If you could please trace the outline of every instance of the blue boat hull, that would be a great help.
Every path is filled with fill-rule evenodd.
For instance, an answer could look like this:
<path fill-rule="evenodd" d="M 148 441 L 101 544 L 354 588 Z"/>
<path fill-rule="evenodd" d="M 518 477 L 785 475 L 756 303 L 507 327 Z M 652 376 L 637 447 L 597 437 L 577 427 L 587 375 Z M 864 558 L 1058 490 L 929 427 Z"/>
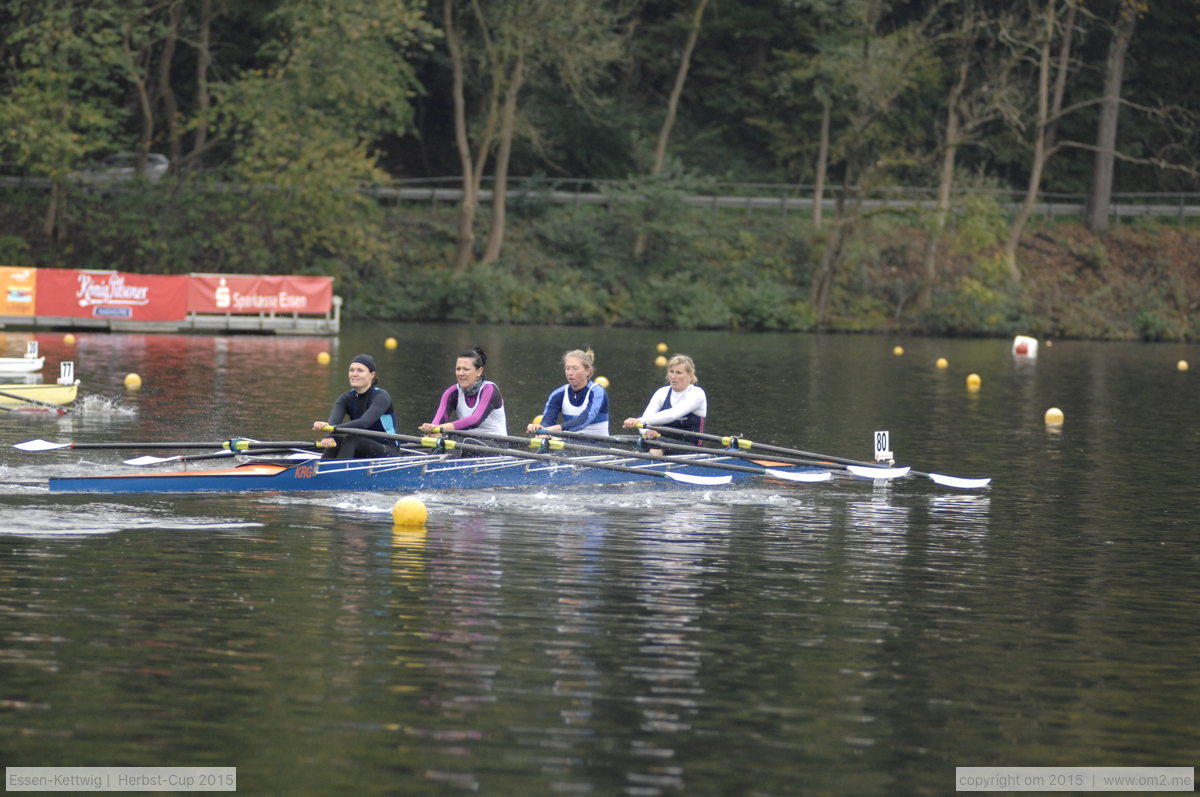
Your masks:
<path fill-rule="evenodd" d="M 195 492 L 300 491 L 418 491 L 457 489 L 566 487 L 639 482 L 674 483 L 661 477 L 662 470 L 699 476 L 724 475 L 726 471 L 687 465 L 685 460 L 665 462 L 599 457 L 534 460 L 506 456 L 450 458 L 431 456 L 350 460 L 316 460 L 287 465 L 251 462 L 237 467 L 220 469 L 50 478 L 49 489 L 54 492 L 147 493 Z M 572 463 L 582 461 L 619 465 L 624 470 L 610 470 Z M 745 478 L 747 473 L 731 473 L 735 482 Z"/>

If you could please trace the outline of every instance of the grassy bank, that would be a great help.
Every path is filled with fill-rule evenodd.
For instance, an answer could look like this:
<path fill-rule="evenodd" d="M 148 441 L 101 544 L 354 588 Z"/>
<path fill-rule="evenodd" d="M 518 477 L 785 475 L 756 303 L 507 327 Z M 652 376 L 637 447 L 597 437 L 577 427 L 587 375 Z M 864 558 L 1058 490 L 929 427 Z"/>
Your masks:
<path fill-rule="evenodd" d="M 408 320 L 752 330 L 811 330 L 819 327 L 809 301 L 812 284 L 831 224 L 815 230 L 807 216 L 689 208 L 668 192 L 651 203 L 618 203 L 611 207 L 555 205 L 540 195 L 518 195 L 510 205 L 508 233 L 501 262 L 453 274 L 455 207 L 383 207 L 355 196 L 320 206 L 271 192 L 238 194 L 185 192 L 158 185 L 140 193 L 73 196 L 70 225 L 61 241 L 37 235 L 44 196 L 13 194 L 0 212 L 0 263 L 116 269 L 137 272 L 332 273 L 349 315 Z M 1019 332 L 1042 336 L 1109 339 L 1200 340 L 1200 231 L 1169 221 L 1123 225 L 1103 236 L 1092 236 L 1075 222 L 1030 227 L 1019 256 L 1025 279 L 1015 286 L 1007 277 L 999 256 L 1007 221 L 1000 207 L 983 202 L 960 210 L 939 242 L 938 278 L 931 308 L 917 308 L 928 220 L 911 212 L 883 213 L 863 218 L 848 239 L 821 330 L 865 332 L 903 331 L 943 335 L 1007 335 Z M 650 234 L 646 256 L 632 258 L 633 239 L 640 230 Z M 485 206 L 479 220 L 481 250 L 487 220 Z"/>

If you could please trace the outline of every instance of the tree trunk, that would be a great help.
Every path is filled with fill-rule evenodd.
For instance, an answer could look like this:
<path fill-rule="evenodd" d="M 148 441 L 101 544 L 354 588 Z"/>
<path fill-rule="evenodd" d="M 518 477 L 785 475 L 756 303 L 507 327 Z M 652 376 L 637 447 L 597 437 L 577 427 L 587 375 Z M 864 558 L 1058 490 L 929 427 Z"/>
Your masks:
<path fill-rule="evenodd" d="M 1088 196 L 1086 222 L 1088 229 L 1095 234 L 1103 233 L 1108 227 L 1111 200 L 1118 119 L 1125 58 L 1133 33 L 1138 13 L 1131 3 L 1123 2 L 1119 10 L 1120 16 L 1110 44 L 1098 128 L 1092 180 Z"/>
<path fill-rule="evenodd" d="M 676 119 L 679 102 L 690 67 L 690 63 L 701 28 L 701 21 L 709 0 L 699 0 L 693 15 L 688 38 L 677 71 L 673 87 L 668 100 L 667 111 L 659 132 L 654 155 L 654 160 L 650 174 L 654 176 L 660 175 L 664 166 L 668 141 Z M 634 257 L 642 257 L 647 247 L 648 233 L 642 232 L 636 236 L 633 253 Z"/>
<path fill-rule="evenodd" d="M 831 99 L 823 96 L 821 100 L 822 112 L 814 192 L 813 223 L 815 229 L 820 229 L 822 222 L 824 193 L 827 174 L 830 139 L 831 111 Z"/>
<path fill-rule="evenodd" d="M 474 257 L 474 221 L 478 203 L 478 182 L 475 175 L 467 132 L 464 84 L 464 57 L 453 22 L 453 0 L 443 0 L 443 15 L 446 41 L 452 64 L 452 90 L 454 113 L 454 125 L 456 145 L 462 170 L 462 199 L 458 210 L 457 229 L 457 245 L 453 268 L 456 275 L 466 271 Z"/>
<path fill-rule="evenodd" d="M 505 94 L 499 134 L 499 148 L 496 155 L 494 173 L 491 222 L 482 262 L 486 264 L 495 263 L 499 258 L 504 239 L 506 227 L 506 202 L 508 170 L 514 134 L 516 112 L 518 96 L 524 81 L 524 54 L 519 54 Z"/>
<path fill-rule="evenodd" d="M 851 181 L 848 175 L 854 171 L 847 165 L 847 177 L 837 198 L 835 213 L 831 231 L 822 255 L 813 283 L 810 305 L 814 312 L 816 326 L 820 328 L 826 320 L 835 273 L 842 256 L 842 252 L 852 226 L 857 219 L 859 204 L 857 198 L 849 219 L 845 215 L 845 199 L 850 189 Z"/>
<path fill-rule="evenodd" d="M 134 88 L 141 120 L 141 137 L 138 150 L 137 171 L 139 175 L 144 174 L 147 161 L 147 155 L 153 143 L 154 127 L 154 119 L 148 84 L 149 68 L 145 73 L 138 67 L 146 65 L 138 63 L 138 54 L 134 50 L 129 31 L 126 31 L 123 40 L 123 46 L 127 62 L 128 71 L 127 78 Z"/>
<path fill-rule="evenodd" d="M 64 194 L 60 180 L 56 179 L 52 181 L 51 190 L 51 196 L 43 220 L 43 225 L 42 229 L 43 237 L 50 239 L 54 237 L 58 219 L 59 205 Z M 64 236 L 60 233 L 60 238 Z"/>
<path fill-rule="evenodd" d="M 934 288 L 937 281 L 937 249 L 944 231 L 948 214 L 961 126 L 959 103 L 966 88 L 970 67 L 970 49 L 964 47 L 960 55 L 957 78 L 947 98 L 947 116 L 942 166 L 939 181 L 933 228 L 930 230 L 923 258 L 923 278 L 917 301 L 918 309 L 924 311 L 931 309 Z"/>
<path fill-rule="evenodd" d="M 197 121 L 191 154 L 194 157 L 198 156 L 207 148 L 208 114 L 210 103 L 210 95 L 207 80 L 207 76 L 211 63 L 211 31 L 212 19 L 211 0 L 201 0 L 199 40 L 197 44 L 197 60 L 195 78 L 196 83 Z"/>
<path fill-rule="evenodd" d="M 168 23 L 159 68 L 157 91 L 163 102 L 168 134 L 168 150 L 172 169 L 178 169 L 178 164 L 182 154 L 182 144 L 177 101 L 171 82 L 171 67 L 179 36 L 179 27 L 183 3 L 178 0 L 170 5 Z"/>

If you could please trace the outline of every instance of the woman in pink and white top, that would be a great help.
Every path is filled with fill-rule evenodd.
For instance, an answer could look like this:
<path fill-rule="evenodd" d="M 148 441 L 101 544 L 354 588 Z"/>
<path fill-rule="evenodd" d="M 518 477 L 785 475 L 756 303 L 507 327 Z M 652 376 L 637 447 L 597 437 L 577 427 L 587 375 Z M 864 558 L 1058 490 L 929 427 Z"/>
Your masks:
<path fill-rule="evenodd" d="M 507 436 L 507 423 L 502 394 L 498 386 L 483 377 L 487 356 L 481 348 L 475 347 L 458 355 L 455 369 L 456 383 L 447 388 L 442 395 L 438 409 L 431 421 L 420 426 L 420 431 L 428 433 L 449 429 L 466 430 L 475 430 L 482 434 Z M 452 413 L 457 416 L 455 420 L 449 420 Z"/>
<path fill-rule="evenodd" d="M 697 380 L 694 362 L 688 355 L 675 354 L 668 362 L 667 373 L 668 384 L 659 389 L 653 394 L 642 415 L 625 419 L 622 426 L 632 429 L 640 424 L 647 426 L 666 426 L 692 432 L 703 432 L 707 411 L 707 398 L 704 390 L 696 384 Z M 657 437 L 658 433 L 648 430 L 645 435 L 649 438 Z M 683 438 L 700 446 L 700 438 Z"/>

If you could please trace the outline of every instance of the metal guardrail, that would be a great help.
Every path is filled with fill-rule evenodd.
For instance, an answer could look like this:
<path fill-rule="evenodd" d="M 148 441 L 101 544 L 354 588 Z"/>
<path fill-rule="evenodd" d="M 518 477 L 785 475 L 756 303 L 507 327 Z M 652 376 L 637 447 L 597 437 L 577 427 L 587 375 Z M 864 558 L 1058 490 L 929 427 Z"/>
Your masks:
<path fill-rule="evenodd" d="M 687 206 L 712 209 L 741 210 L 745 212 L 770 211 L 782 213 L 811 212 L 815 204 L 813 185 L 714 182 L 704 187 L 710 192 L 684 195 L 680 201 Z M 588 205 L 612 207 L 621 203 L 642 201 L 637 181 L 578 178 L 512 178 L 508 190 L 509 201 L 532 197 L 560 205 Z M 1109 216 L 1116 218 L 1152 217 L 1185 219 L 1200 218 L 1200 193 L 1113 193 Z M 358 191 L 385 202 L 457 203 L 462 200 L 461 177 L 444 177 L 359 184 Z M 861 201 L 866 208 L 925 211 L 936 207 L 933 189 L 917 187 L 885 187 L 874 189 Z M 1086 206 L 1086 195 L 1043 191 L 1035 204 L 1034 214 L 1045 217 L 1082 216 Z M 991 196 L 1010 212 L 1019 208 L 1024 199 L 1023 192 L 992 189 L 955 189 L 954 197 Z M 217 193 L 234 193 L 264 188 L 278 190 L 275 186 L 248 186 L 216 182 L 191 182 L 186 190 Z M 0 187 L 49 188 L 49 180 L 0 176 Z M 840 186 L 827 187 L 822 207 L 831 211 L 836 207 Z M 106 194 L 135 189 L 133 184 L 104 186 Z M 480 203 L 492 202 L 493 191 L 484 187 L 477 196 Z M 164 180 L 158 191 L 170 184 Z M 85 190 L 97 190 L 92 186 L 84 186 Z"/>
<path fill-rule="evenodd" d="M 681 200 L 685 205 L 704 208 L 788 213 L 811 212 L 816 203 L 814 186 L 764 183 L 713 183 L 714 193 L 684 195 Z M 510 181 L 509 198 L 536 196 L 556 204 L 612 206 L 618 203 L 638 200 L 636 182 L 615 180 L 518 178 Z M 1116 218 L 1145 217 L 1200 218 L 1200 193 L 1114 193 L 1109 215 Z M 363 185 L 363 192 L 382 200 L 438 203 L 456 203 L 462 200 L 459 177 L 414 180 L 398 180 L 387 183 Z M 928 188 L 889 187 L 876 189 L 861 201 L 870 209 L 932 210 L 937 206 L 933 190 Z M 1035 204 L 1034 214 L 1046 217 L 1082 216 L 1086 206 L 1086 195 L 1043 192 Z M 1012 212 L 1019 208 L 1024 199 L 1023 192 L 988 189 L 955 189 L 956 198 L 971 196 L 991 196 Z M 822 208 L 831 211 L 835 209 L 840 187 L 827 188 Z M 493 192 L 482 188 L 478 197 L 480 203 L 491 202 Z"/>

